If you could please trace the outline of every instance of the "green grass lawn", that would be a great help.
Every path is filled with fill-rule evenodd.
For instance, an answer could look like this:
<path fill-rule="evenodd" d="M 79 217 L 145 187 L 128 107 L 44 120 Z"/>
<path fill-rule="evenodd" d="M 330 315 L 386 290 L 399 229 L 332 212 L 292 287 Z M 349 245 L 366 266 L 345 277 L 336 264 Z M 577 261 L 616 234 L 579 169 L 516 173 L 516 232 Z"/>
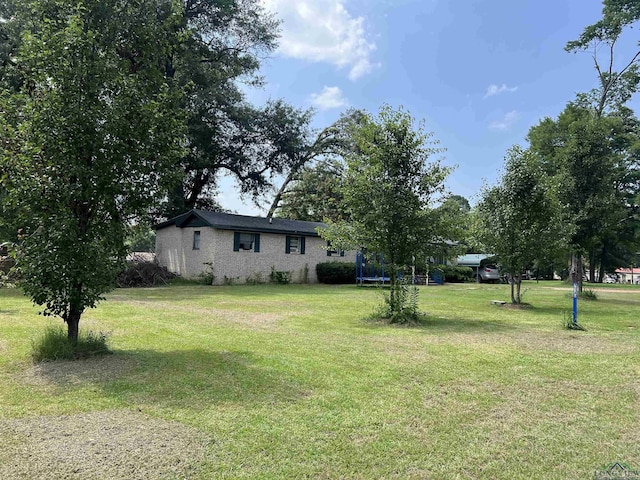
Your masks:
<path fill-rule="evenodd" d="M 640 287 L 597 291 L 598 301 L 580 301 L 580 320 L 587 332 L 567 331 L 561 326 L 571 309 L 570 289 L 560 282 L 523 283 L 524 299 L 531 308 L 513 309 L 491 305 L 491 300 L 509 300 L 509 286 L 467 284 L 420 288 L 420 305 L 430 315 L 426 326 L 395 327 L 365 319 L 381 299 L 379 289 L 348 286 L 176 286 L 152 289 L 115 290 L 99 308 L 85 313 L 79 328 L 110 332 L 110 345 L 116 353 L 100 361 L 85 360 L 35 372 L 29 357 L 32 339 L 54 320 L 42 317 L 17 290 L 0 289 L 0 419 L 69 415 L 108 410 L 136 410 L 158 419 L 175 421 L 201 432 L 207 439 L 205 459 L 193 478 L 304 478 L 563 479 L 593 478 L 594 471 L 618 460 L 640 470 Z"/>

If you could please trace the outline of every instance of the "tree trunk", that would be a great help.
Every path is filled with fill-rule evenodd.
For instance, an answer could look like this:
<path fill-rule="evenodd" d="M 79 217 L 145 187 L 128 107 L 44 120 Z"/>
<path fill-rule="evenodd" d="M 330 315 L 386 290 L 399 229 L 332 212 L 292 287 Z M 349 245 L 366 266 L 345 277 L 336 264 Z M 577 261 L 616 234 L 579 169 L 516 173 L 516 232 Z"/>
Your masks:
<path fill-rule="evenodd" d="M 267 214 L 267 218 L 272 218 L 278 208 L 283 196 L 291 182 L 295 180 L 301 169 L 312 159 L 317 155 L 312 148 L 312 150 L 303 155 L 301 159 L 292 166 L 290 171 L 276 194 Z M 319 143 L 316 140 L 314 147 Z"/>
<path fill-rule="evenodd" d="M 68 330 L 68 339 L 73 343 L 71 344 L 76 345 L 78 341 L 79 326 L 79 322 L 84 309 L 81 300 L 83 285 L 78 283 L 73 286 L 68 313 L 64 319 L 67 324 Z"/>
<path fill-rule="evenodd" d="M 521 282 L 522 280 L 520 275 L 515 276 L 516 290 L 516 303 L 519 304 L 521 303 Z"/>
<path fill-rule="evenodd" d="M 599 273 L 599 277 L 598 281 L 599 283 L 603 283 L 604 278 L 605 274 L 605 257 L 607 253 L 606 242 L 604 246 L 603 244 L 602 250 L 600 256 Z"/>
<path fill-rule="evenodd" d="M 287 176 L 276 194 L 274 198 L 267 214 L 266 218 L 272 218 L 282 199 L 282 197 L 287 188 L 289 184 L 293 179 L 294 175 L 298 173 L 297 168 L 295 171 L 291 171 Z"/>
<path fill-rule="evenodd" d="M 577 259 L 578 282 L 579 288 L 579 292 L 582 293 L 583 289 L 584 264 L 582 256 L 578 256 Z"/>
<path fill-rule="evenodd" d="M 397 294 L 396 296 L 397 284 L 397 278 L 393 275 L 393 271 L 392 269 L 390 276 L 390 283 L 389 306 L 390 304 L 391 313 L 395 313 L 396 308 Z"/>
<path fill-rule="evenodd" d="M 513 304 L 517 303 L 515 299 L 515 294 L 514 290 L 515 284 L 514 286 L 515 281 L 513 276 L 511 274 L 509 278 L 511 297 L 511 303 Z"/>
<path fill-rule="evenodd" d="M 597 259 L 597 255 L 595 249 L 591 252 L 589 259 L 589 280 L 591 283 L 595 283 L 595 275 Z"/>
<path fill-rule="evenodd" d="M 583 263 L 581 255 L 575 254 L 577 253 L 572 253 L 571 258 L 571 264 L 569 278 L 570 283 L 578 283 L 579 287 L 579 291 L 581 294 L 583 287 Z"/>
<path fill-rule="evenodd" d="M 66 321 L 68 329 L 68 338 L 75 346 L 78 342 L 79 326 L 79 322 L 81 317 L 82 311 L 76 307 L 71 307 Z"/>

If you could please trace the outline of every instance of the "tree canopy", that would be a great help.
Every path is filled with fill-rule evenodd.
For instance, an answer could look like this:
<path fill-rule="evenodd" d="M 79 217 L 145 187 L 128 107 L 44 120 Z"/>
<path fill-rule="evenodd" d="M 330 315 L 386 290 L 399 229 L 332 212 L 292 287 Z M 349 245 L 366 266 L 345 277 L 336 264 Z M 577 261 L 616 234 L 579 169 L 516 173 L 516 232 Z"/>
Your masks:
<path fill-rule="evenodd" d="M 310 123 L 314 112 L 296 108 L 281 100 L 271 100 L 263 106 L 255 106 L 247 101 L 242 85 L 259 86 L 264 82 L 258 72 L 262 58 L 276 49 L 278 34 L 278 23 L 263 7 L 259 0 L 185 0 L 182 21 L 185 28 L 185 39 L 177 50 L 166 60 L 166 73 L 183 92 L 181 107 L 186 114 L 186 148 L 180 163 L 182 175 L 167 192 L 167 199 L 157 216 L 171 217 L 193 208 L 218 209 L 216 197 L 219 179 L 224 175 L 234 177 L 242 195 L 258 203 L 276 187 L 273 179 L 288 175 L 300 168 L 308 150 L 315 148 L 322 150 L 323 145 L 315 144 Z"/>
<path fill-rule="evenodd" d="M 620 250 L 626 244 L 632 251 L 634 247 L 630 241 L 638 224 L 638 205 L 637 198 L 640 185 L 638 155 L 638 121 L 628 110 L 599 116 L 593 109 L 578 103 L 570 103 L 557 119 L 546 118 L 530 129 L 528 136 L 531 150 L 537 154 L 546 173 L 555 177 L 559 187 L 559 200 L 564 209 L 566 220 L 573 225 L 568 245 L 576 260 L 573 269 L 578 281 L 582 280 L 582 257 L 590 257 L 590 277 L 594 282 L 596 265 L 602 265 L 599 278 L 603 278 L 604 267 L 614 268 L 626 265 L 625 257 L 632 252 L 624 255 Z"/>
<path fill-rule="evenodd" d="M 348 215 L 344 205 L 341 189 L 342 179 L 345 169 L 343 161 L 336 159 L 323 159 L 312 165 L 301 169 L 289 188 L 283 192 L 280 206 L 275 214 L 280 217 L 308 221 L 318 221 L 348 219 Z"/>
<path fill-rule="evenodd" d="M 24 278 L 24 290 L 38 304 L 44 306 L 44 314 L 60 316 L 67 324 L 70 339 L 77 340 L 79 320 L 85 308 L 94 306 L 111 287 L 125 255 L 125 227 L 128 220 L 147 211 L 163 190 L 181 152 L 180 142 L 182 129 L 179 94 L 165 75 L 166 60 L 177 50 L 181 33 L 181 7 L 177 2 L 166 0 L 143 0 L 106 3 L 100 0 L 26 0 L 18 3 L 3 28 L 20 32 L 19 39 L 4 60 L 1 70 L 2 88 L 0 95 L 0 154 L 11 204 L 15 206 L 23 221 L 19 266 Z"/>
<path fill-rule="evenodd" d="M 535 154 L 515 145 L 507 153 L 503 175 L 497 185 L 484 190 L 477 208 L 482 240 L 488 251 L 496 255 L 500 263 L 501 269 L 509 275 L 511 282 L 511 303 L 521 303 L 521 288 L 522 273 L 537 260 L 551 256 L 554 251 L 563 246 L 566 224 L 562 218 L 555 185 L 552 177 L 547 176 L 540 161 Z"/>
<path fill-rule="evenodd" d="M 377 117 L 367 114 L 351 130 L 354 148 L 346 157 L 346 168 L 343 182 L 340 189 L 350 221 L 330 222 L 329 227 L 321 234 L 336 246 L 364 248 L 369 251 L 384 255 L 391 280 L 391 290 L 389 302 L 391 320 L 402 321 L 404 305 L 399 300 L 398 272 L 405 266 L 412 265 L 414 258 L 425 252 L 433 240 L 446 238 L 446 232 L 434 230 L 433 208 L 435 199 L 444 192 L 444 180 L 450 171 L 437 160 L 427 164 L 429 157 L 441 152 L 431 134 L 425 131 L 422 125 L 416 126 L 413 117 L 402 109 L 395 110 L 385 105 L 381 109 Z"/>

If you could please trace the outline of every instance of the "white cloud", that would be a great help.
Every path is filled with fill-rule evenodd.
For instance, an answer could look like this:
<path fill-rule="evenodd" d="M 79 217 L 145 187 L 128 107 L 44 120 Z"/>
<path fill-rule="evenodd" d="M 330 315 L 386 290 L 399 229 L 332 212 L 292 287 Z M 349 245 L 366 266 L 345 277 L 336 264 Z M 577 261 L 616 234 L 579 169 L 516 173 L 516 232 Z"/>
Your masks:
<path fill-rule="evenodd" d="M 343 107 L 349 104 L 339 87 L 330 87 L 324 86 L 322 92 L 311 94 L 311 103 L 320 110 L 325 110 Z"/>
<path fill-rule="evenodd" d="M 349 68 L 348 78 L 355 80 L 373 71 L 379 64 L 372 62 L 371 56 L 376 47 L 374 43 L 367 38 L 363 17 L 352 17 L 344 6 L 344 0 L 260 0 L 267 10 L 275 13 L 282 20 L 279 52 L 285 56 L 317 62 L 326 62 L 341 68 Z"/>
<path fill-rule="evenodd" d="M 500 86 L 493 84 L 491 84 L 487 89 L 486 95 L 482 98 L 487 98 L 496 95 L 507 92 L 515 92 L 519 87 L 508 87 L 505 83 Z"/>
<path fill-rule="evenodd" d="M 518 112 L 514 110 L 506 113 L 502 119 L 494 121 L 489 124 L 489 129 L 502 131 L 510 129 L 513 126 L 520 116 Z"/>

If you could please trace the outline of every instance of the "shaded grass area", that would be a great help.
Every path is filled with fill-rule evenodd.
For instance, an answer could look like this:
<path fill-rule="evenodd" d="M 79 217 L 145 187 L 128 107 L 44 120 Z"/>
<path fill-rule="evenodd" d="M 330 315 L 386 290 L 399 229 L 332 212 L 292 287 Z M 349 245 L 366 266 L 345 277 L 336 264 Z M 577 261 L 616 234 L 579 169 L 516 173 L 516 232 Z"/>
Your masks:
<path fill-rule="evenodd" d="M 195 428 L 209 439 L 204 461 L 194 478 L 592 478 L 593 471 L 615 460 L 640 468 L 640 435 L 639 431 L 640 357 L 639 336 L 640 292 L 598 291 L 598 301 L 580 303 L 579 315 L 588 332 L 572 332 L 562 329 L 563 313 L 572 309 L 560 282 L 524 282 L 524 299 L 532 308 L 514 311 L 489 304 L 491 300 L 509 300 L 509 286 L 467 284 L 421 288 L 420 307 L 430 315 L 422 327 L 395 327 L 365 319 L 382 299 L 378 291 L 347 286 L 245 286 L 223 287 L 189 286 L 115 291 L 103 305 L 85 315 L 79 328 L 109 331 L 113 355 L 99 359 L 33 365 L 29 358 L 30 340 L 49 324 L 14 290 L 0 290 L 0 418 L 66 415 L 125 408 Z"/>

